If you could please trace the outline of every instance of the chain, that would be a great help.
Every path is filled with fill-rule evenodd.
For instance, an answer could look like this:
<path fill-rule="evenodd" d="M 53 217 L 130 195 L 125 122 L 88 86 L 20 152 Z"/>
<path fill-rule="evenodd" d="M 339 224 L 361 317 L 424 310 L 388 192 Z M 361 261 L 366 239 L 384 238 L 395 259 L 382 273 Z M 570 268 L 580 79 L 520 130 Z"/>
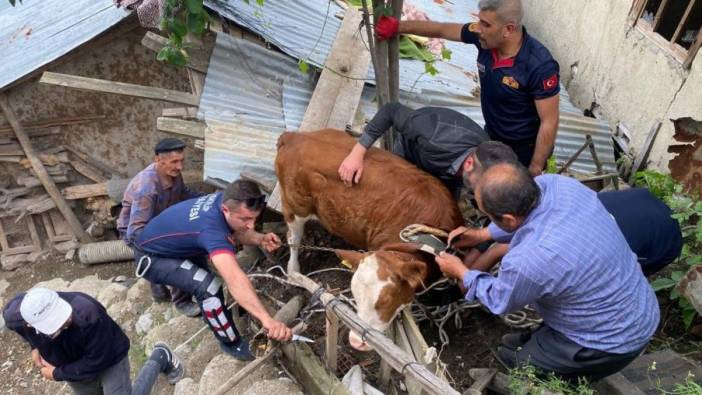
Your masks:
<path fill-rule="evenodd" d="M 282 242 L 282 246 L 286 246 L 291 248 L 295 248 L 309 250 L 321 251 L 334 253 L 335 251 L 339 250 L 338 248 L 324 247 L 302 244 L 290 244 L 286 242 Z M 353 250 L 354 251 L 362 253 L 366 253 L 369 252 L 361 249 Z"/>

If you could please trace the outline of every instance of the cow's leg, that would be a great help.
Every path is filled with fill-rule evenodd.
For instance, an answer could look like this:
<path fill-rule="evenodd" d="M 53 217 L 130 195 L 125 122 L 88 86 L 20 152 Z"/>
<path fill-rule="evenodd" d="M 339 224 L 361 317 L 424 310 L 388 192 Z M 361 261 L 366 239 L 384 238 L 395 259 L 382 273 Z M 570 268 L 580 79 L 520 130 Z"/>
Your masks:
<path fill-rule="evenodd" d="M 299 272 L 299 262 L 298 258 L 299 254 L 299 248 L 298 246 L 301 242 L 304 232 L 304 226 L 307 221 L 314 218 L 314 216 L 301 217 L 299 216 L 293 216 L 292 221 L 287 221 L 288 230 L 287 239 L 290 249 L 290 257 L 287 270 L 288 273 Z"/>

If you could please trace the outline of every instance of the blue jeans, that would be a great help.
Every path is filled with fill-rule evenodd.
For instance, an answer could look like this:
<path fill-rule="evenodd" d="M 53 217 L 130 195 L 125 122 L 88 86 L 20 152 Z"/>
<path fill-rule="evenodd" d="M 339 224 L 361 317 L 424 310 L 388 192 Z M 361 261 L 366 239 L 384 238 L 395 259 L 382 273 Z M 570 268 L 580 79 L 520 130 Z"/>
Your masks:
<path fill-rule="evenodd" d="M 121 361 L 102 372 L 99 376 L 92 380 L 77 382 L 68 382 L 75 395 L 149 395 L 160 371 L 160 366 L 156 361 L 148 360 L 139 372 L 132 386 L 130 379 L 130 369 L 128 357 L 124 357 Z"/>

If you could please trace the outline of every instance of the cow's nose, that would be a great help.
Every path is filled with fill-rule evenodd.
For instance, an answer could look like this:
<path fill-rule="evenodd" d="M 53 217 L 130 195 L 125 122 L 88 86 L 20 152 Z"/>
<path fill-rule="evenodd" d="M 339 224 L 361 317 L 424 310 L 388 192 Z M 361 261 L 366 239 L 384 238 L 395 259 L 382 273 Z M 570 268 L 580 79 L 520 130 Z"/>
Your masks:
<path fill-rule="evenodd" d="M 349 333 L 349 342 L 352 347 L 353 348 L 359 351 L 365 351 L 363 352 L 371 351 L 371 347 L 365 342 L 361 339 L 361 337 L 351 330 Z"/>

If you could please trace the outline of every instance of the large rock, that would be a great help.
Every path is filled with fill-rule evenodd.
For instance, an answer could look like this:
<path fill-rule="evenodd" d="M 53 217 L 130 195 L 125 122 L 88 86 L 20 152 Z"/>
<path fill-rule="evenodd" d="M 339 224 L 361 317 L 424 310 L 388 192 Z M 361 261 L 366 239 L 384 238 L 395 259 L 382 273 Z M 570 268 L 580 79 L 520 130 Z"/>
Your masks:
<path fill-rule="evenodd" d="M 151 350 L 155 342 L 162 341 L 174 348 L 175 348 L 196 333 L 204 324 L 202 320 L 197 318 L 191 318 L 184 316 L 178 316 L 165 323 L 157 326 L 150 330 L 146 336 L 141 340 L 146 350 Z M 179 354 L 185 360 L 193 348 L 187 347 L 183 347 L 183 351 L 179 350 Z M 207 335 L 202 333 L 200 336 Z"/>
<path fill-rule="evenodd" d="M 300 388 L 293 381 L 288 378 L 276 379 L 259 381 L 250 386 L 247 390 L 244 391 L 242 395 L 274 395 L 278 394 L 295 395 L 304 395 Z"/>
<path fill-rule="evenodd" d="M 121 284 L 111 283 L 108 285 L 98 293 L 97 299 L 101 304 L 107 308 L 113 304 L 117 302 L 125 300 L 128 291 L 127 287 Z"/>
<path fill-rule="evenodd" d="M 230 378 L 246 365 L 246 363 L 235 359 L 225 354 L 220 353 L 211 360 L 205 369 L 200 379 L 198 393 L 198 395 L 208 395 L 214 392 Z M 238 384 L 227 391 L 226 394 L 237 395 L 241 394 L 255 383 L 264 380 L 277 379 L 279 369 L 275 366 L 273 361 L 269 361 L 261 366 L 245 378 Z M 266 395 L 278 395 L 269 393 Z"/>
<path fill-rule="evenodd" d="M 54 279 L 38 283 L 33 286 L 36 287 L 42 287 L 46 288 L 51 289 L 58 292 L 64 292 L 69 290 L 70 283 L 62 278 L 54 278 Z"/>
<path fill-rule="evenodd" d="M 116 302 L 109 306 L 107 310 L 109 315 L 117 322 L 121 324 L 125 330 L 129 331 L 133 330 L 134 323 L 139 316 L 145 312 L 147 308 L 153 304 L 153 300 L 151 296 L 150 286 L 147 280 L 140 279 L 127 291 L 125 300 Z"/>
<path fill-rule="evenodd" d="M 175 386 L 174 390 L 173 395 L 190 395 L 197 394 L 198 390 L 198 383 L 192 379 L 187 377 L 179 381 Z M 271 393 L 266 395 L 272 395 Z"/>
<path fill-rule="evenodd" d="M 214 356 L 220 354 L 219 343 L 215 338 L 210 330 L 207 329 L 193 340 L 189 346 L 195 347 L 194 351 L 189 348 L 182 351 L 179 350 L 179 354 L 184 362 L 186 369 L 186 375 L 189 377 L 199 378 L 203 373 L 207 365 Z"/>
<path fill-rule="evenodd" d="M 110 281 L 98 279 L 97 275 L 93 275 L 74 280 L 69 286 L 68 290 L 72 292 L 81 292 L 89 295 L 92 297 L 97 299 L 100 292 L 108 287 L 112 284 Z"/>

